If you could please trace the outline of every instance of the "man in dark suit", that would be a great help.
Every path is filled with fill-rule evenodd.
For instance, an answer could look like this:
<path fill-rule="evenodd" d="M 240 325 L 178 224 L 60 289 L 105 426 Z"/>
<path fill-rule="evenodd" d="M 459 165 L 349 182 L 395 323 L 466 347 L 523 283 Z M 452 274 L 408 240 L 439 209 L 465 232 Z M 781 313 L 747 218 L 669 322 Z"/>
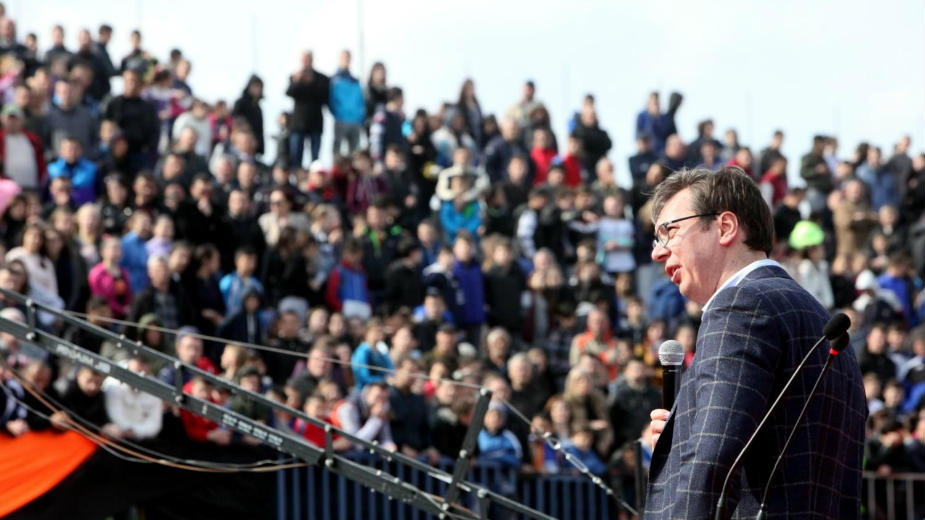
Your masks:
<path fill-rule="evenodd" d="M 768 259 L 773 237 L 773 220 L 756 184 L 740 169 L 727 166 L 714 174 L 707 170 L 682 170 L 660 183 L 652 199 L 657 233 L 652 253 L 653 260 L 664 263 L 667 275 L 687 298 L 704 305 L 703 321 L 697 338 L 696 356 L 686 373 L 673 410 L 653 410 L 651 432 L 655 437 L 646 504 L 645 519 L 712 519 L 727 471 L 796 366 L 821 334 L 830 315 L 773 260 Z M 858 363 L 850 348 L 835 359 L 797 432 L 772 486 L 768 502 L 768 518 L 860 518 L 861 471 L 866 405 Z M 755 518 L 770 471 L 827 357 L 827 348 L 818 348 L 758 437 L 730 482 L 723 518 Z"/>

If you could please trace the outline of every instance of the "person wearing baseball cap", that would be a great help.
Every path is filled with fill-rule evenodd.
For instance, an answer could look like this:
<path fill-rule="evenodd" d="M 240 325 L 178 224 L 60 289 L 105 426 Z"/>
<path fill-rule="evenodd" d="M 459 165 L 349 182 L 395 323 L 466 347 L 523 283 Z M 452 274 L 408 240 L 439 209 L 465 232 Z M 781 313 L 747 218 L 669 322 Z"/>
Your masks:
<path fill-rule="evenodd" d="M 43 153 L 43 146 L 39 137 L 24 129 L 25 114 L 19 106 L 11 103 L 5 105 L 0 112 L 0 120 L 2 124 L 0 131 L 0 157 L 3 161 L 3 175 L 7 178 L 13 180 L 24 190 L 37 190 L 42 184 L 46 168 Z"/>
<path fill-rule="evenodd" d="M 825 249 L 823 245 L 825 233 L 816 222 L 805 220 L 797 223 L 790 235 L 788 241 L 791 247 L 799 251 L 802 258 L 797 266 L 799 283 L 826 308 L 831 310 L 834 306 L 834 296 L 829 278 L 829 268 L 828 263 L 825 259 Z"/>

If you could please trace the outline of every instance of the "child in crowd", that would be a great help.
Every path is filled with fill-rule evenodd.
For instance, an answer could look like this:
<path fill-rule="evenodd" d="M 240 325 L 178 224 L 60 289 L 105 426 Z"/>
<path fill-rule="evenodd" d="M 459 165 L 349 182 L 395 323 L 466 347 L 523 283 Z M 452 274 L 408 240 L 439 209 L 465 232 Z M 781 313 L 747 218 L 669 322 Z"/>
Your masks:
<path fill-rule="evenodd" d="M 476 237 L 482 223 L 481 209 L 479 200 L 468 200 L 466 194 L 472 189 L 474 178 L 461 171 L 453 173 L 450 179 L 450 189 L 454 198 L 442 202 L 440 208 L 440 221 L 447 240 L 452 243 L 460 231 L 465 230 Z"/>
<path fill-rule="evenodd" d="M 173 245 L 174 232 L 174 223 L 172 218 L 167 214 L 161 214 L 157 219 L 154 226 L 152 238 L 146 242 L 146 249 L 149 257 L 156 256 L 169 256 Z"/>
<path fill-rule="evenodd" d="M 367 279 L 363 267 L 363 246 L 357 239 L 350 239 L 345 243 L 341 263 L 332 270 L 327 286 L 326 297 L 326 302 L 333 312 L 341 312 L 347 317 L 359 316 L 367 319 L 371 314 L 370 299 L 367 287 Z"/>
<path fill-rule="evenodd" d="M 357 347 L 350 360 L 357 391 L 361 391 L 368 384 L 375 382 L 384 382 L 394 368 L 388 353 L 389 349 L 388 344 L 383 341 L 385 337 L 383 323 L 377 319 L 372 319 L 367 325 L 364 342 Z"/>
<path fill-rule="evenodd" d="M 228 402 L 228 407 L 233 411 L 261 423 L 265 424 L 269 421 L 270 409 L 264 405 L 256 402 L 248 396 L 241 394 L 235 394 Z M 242 388 L 250 392 L 259 394 L 261 391 L 261 375 L 255 367 L 251 366 L 243 368 L 238 372 L 236 382 Z"/>
<path fill-rule="evenodd" d="M 218 423 L 199 415 L 183 409 L 179 414 L 188 438 L 197 442 L 210 442 L 224 446 L 230 443 L 232 435 L 231 431 L 220 428 Z M 200 377 L 193 377 L 183 388 L 183 392 L 201 400 L 215 404 L 213 397 L 213 385 L 205 379 Z"/>
<path fill-rule="evenodd" d="M 316 393 L 308 396 L 303 407 L 303 412 L 311 418 L 316 419 L 325 424 L 334 425 L 330 418 L 330 408 L 324 396 Z M 326 443 L 326 437 L 324 427 L 302 419 L 297 418 L 292 429 L 314 445 L 320 447 L 325 447 Z M 341 438 L 338 434 L 332 433 L 332 448 L 336 451 L 344 451 L 349 449 L 351 444 L 349 440 Z"/>
<path fill-rule="evenodd" d="M 101 248 L 101 262 L 92 268 L 89 273 L 88 278 L 90 293 L 94 296 L 102 298 L 108 303 L 111 314 L 114 318 L 120 319 L 126 316 L 132 301 L 133 288 L 130 279 L 129 271 L 124 267 L 120 265 L 123 257 L 122 243 L 119 238 L 110 236 L 104 239 Z"/>
<path fill-rule="evenodd" d="M 257 265 L 257 254 L 253 248 L 245 246 L 238 249 L 235 253 L 235 271 L 224 276 L 220 281 L 219 286 L 226 303 L 226 317 L 232 317 L 240 308 L 245 295 L 251 287 L 263 294 L 264 290 L 262 284 L 254 275 Z"/>
<path fill-rule="evenodd" d="M 504 429 L 506 411 L 501 403 L 493 402 L 486 413 L 484 419 L 484 427 L 478 436 L 479 461 L 494 462 L 506 468 L 515 469 L 519 468 L 523 457 L 522 447 L 516 437 L 510 430 Z"/>
<path fill-rule="evenodd" d="M 559 472 L 559 456 L 545 437 L 545 433 L 552 431 L 552 424 L 548 415 L 544 413 L 536 413 L 531 420 L 531 430 L 529 438 L 533 464 L 533 468 L 538 472 L 542 474 L 552 474 Z"/>
<path fill-rule="evenodd" d="M 600 476 L 606 473 L 607 467 L 593 449 L 593 442 L 594 436 L 593 431 L 587 423 L 580 423 L 575 426 L 570 442 L 565 448 L 566 452 L 572 456 L 592 474 Z M 579 473 L 579 466 L 566 457 L 566 462 L 565 467 L 570 469 L 571 472 Z"/>

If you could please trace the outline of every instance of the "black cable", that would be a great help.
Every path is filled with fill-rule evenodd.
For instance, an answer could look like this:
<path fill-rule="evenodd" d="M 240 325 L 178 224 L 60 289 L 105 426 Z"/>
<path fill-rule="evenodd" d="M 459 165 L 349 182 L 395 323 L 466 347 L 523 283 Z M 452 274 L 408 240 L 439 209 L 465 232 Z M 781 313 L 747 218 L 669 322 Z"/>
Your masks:
<path fill-rule="evenodd" d="M 178 464 L 183 464 L 221 471 L 250 471 L 260 468 L 268 468 L 279 465 L 288 465 L 302 462 L 298 459 L 291 458 L 280 461 L 276 460 L 266 459 L 249 463 L 229 463 L 182 458 L 167 454 L 138 444 L 128 439 L 111 439 L 113 443 L 117 444 L 121 443 L 155 458 Z M 31 389 L 40 394 L 62 411 L 66 412 L 69 418 L 75 419 L 81 423 L 83 427 L 92 430 L 103 437 L 102 428 L 94 424 L 60 403 L 46 392 L 30 385 Z M 15 395 L 4 385 L 0 385 L 6 395 L 15 400 L 19 405 L 43 419 L 50 420 L 50 416 L 30 406 Z M 117 453 L 110 447 L 92 438 L 87 438 L 108 452 L 120 458 L 134 462 L 155 463 L 154 461 L 150 461 Z M 22 384 L 27 384 L 20 374 L 4 363 L 3 364 L 16 375 L 16 379 Z"/>

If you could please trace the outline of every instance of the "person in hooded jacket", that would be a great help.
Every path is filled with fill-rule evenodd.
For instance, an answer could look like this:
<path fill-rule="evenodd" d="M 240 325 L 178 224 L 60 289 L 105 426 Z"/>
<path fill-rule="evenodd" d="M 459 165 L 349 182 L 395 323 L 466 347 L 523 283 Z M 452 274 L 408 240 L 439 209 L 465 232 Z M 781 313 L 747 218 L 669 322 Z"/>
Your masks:
<path fill-rule="evenodd" d="M 236 118 L 240 117 L 247 121 L 257 141 L 256 153 L 261 156 L 265 150 L 264 132 L 263 123 L 263 114 L 260 106 L 260 102 L 263 98 L 263 82 L 261 78 L 255 74 L 250 77 L 245 88 L 242 93 L 241 97 L 235 102 L 232 111 L 232 116 Z"/>
<path fill-rule="evenodd" d="M 351 55 L 348 50 L 343 50 L 340 54 L 338 71 L 330 78 L 330 101 L 329 106 L 335 121 L 335 132 L 333 145 L 334 155 L 341 154 L 343 142 L 346 141 L 347 147 L 347 154 L 351 154 L 358 148 L 360 136 L 366 116 L 366 107 L 362 87 L 356 77 L 350 75 L 350 65 Z"/>
<path fill-rule="evenodd" d="M 260 316 L 260 310 L 262 306 L 262 299 L 261 292 L 254 286 L 245 291 L 240 309 L 225 320 L 218 328 L 216 332 L 217 336 L 224 338 L 232 342 L 255 343 L 261 343 L 265 336 L 265 328 Z"/>

